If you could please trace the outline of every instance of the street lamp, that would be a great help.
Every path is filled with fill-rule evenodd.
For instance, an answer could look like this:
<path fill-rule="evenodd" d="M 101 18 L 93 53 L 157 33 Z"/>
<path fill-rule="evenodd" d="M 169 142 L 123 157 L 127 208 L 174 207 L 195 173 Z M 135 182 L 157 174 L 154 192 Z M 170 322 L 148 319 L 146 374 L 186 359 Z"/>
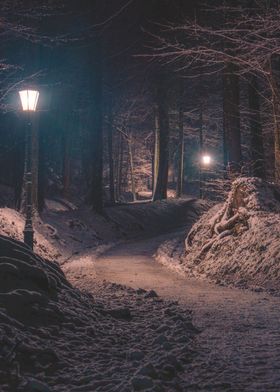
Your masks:
<path fill-rule="evenodd" d="M 25 153 L 24 176 L 25 180 L 26 202 L 25 209 L 26 215 L 24 231 L 24 243 L 30 247 L 33 251 L 33 243 L 34 233 L 32 221 L 32 208 L 33 210 L 32 201 L 32 133 L 31 112 L 35 112 L 36 110 L 39 96 L 39 92 L 36 90 L 31 90 L 27 89 L 19 91 L 20 101 L 21 99 L 22 110 L 27 113 L 26 141 L 25 148 Z"/>

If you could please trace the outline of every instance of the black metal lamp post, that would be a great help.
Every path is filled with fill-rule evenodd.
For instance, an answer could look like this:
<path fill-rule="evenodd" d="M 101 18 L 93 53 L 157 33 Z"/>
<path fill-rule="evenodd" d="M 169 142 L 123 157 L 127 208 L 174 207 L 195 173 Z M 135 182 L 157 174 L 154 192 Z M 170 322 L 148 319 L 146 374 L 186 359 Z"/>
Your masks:
<path fill-rule="evenodd" d="M 35 112 L 37 105 L 39 96 L 39 92 L 35 90 L 23 90 L 19 92 L 22 108 L 22 109 L 27 115 L 26 139 L 25 152 L 25 157 L 24 176 L 25 180 L 26 202 L 25 208 L 26 214 L 25 225 L 23 233 L 24 233 L 24 243 L 30 247 L 33 251 L 33 241 L 34 233 L 32 221 L 33 206 L 32 205 L 32 133 L 31 112 Z"/>

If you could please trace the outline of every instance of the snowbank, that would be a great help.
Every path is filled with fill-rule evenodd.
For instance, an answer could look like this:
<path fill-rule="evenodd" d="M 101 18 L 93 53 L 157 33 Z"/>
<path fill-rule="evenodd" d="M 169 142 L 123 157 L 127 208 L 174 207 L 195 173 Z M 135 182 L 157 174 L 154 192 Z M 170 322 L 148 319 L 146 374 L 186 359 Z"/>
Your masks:
<path fill-rule="evenodd" d="M 171 268 L 195 277 L 211 279 L 218 283 L 237 286 L 244 288 L 248 287 L 260 290 L 265 289 L 272 292 L 280 290 L 280 192 L 279 187 L 256 178 L 240 178 L 235 181 L 225 203 L 216 205 L 203 215 L 188 234 L 184 249 L 180 240 L 166 243 L 158 250 L 157 259 Z"/>
<path fill-rule="evenodd" d="M 19 241 L 23 241 L 24 217 L 17 211 L 13 209 L 9 208 L 0 208 L 0 235 L 5 235 L 11 238 Z M 42 257 L 52 259 L 52 258 L 56 259 L 61 256 L 61 254 L 55 245 L 51 243 L 47 236 L 39 231 L 40 226 L 44 226 L 41 220 L 35 217 L 34 222 L 35 223 L 34 248 L 35 252 L 39 254 Z"/>
<path fill-rule="evenodd" d="M 107 209 L 107 215 L 110 221 L 115 222 L 117 227 L 124 237 L 131 238 L 163 234 L 178 228 L 188 226 L 189 222 L 195 220 L 204 211 L 209 207 L 205 201 L 192 198 L 182 198 L 180 199 L 170 199 L 148 203 L 146 202 L 138 202 L 134 204 L 130 204 Z"/>
<path fill-rule="evenodd" d="M 119 242 L 129 239 L 161 234 L 183 225 L 197 217 L 208 206 L 204 202 L 191 199 L 168 200 L 154 203 L 143 202 L 106 208 L 104 212 L 104 216 L 96 214 L 88 207 L 77 208 L 66 200 L 47 200 L 47 208 L 41 217 L 34 217 L 34 251 L 42 257 L 57 260 L 60 264 L 82 257 L 91 257 L 92 261 L 96 256 Z M 18 212 L 9 208 L 0 208 L 0 234 L 22 241 L 23 239 L 24 217 Z"/>
<path fill-rule="evenodd" d="M 57 391 L 61 392 L 96 391 L 133 391 L 148 390 L 159 391 L 182 390 L 182 382 L 180 375 L 185 363 L 189 363 L 194 353 L 190 349 L 192 338 L 198 333 L 191 323 L 190 312 L 180 309 L 176 303 L 162 301 L 154 291 L 137 290 L 129 289 L 123 286 L 90 281 L 89 292 L 81 291 L 71 286 L 57 264 L 45 261 L 31 252 L 22 243 L 0 236 L 0 390 L 4 392 L 18 391 L 27 392 L 44 392 Z"/>

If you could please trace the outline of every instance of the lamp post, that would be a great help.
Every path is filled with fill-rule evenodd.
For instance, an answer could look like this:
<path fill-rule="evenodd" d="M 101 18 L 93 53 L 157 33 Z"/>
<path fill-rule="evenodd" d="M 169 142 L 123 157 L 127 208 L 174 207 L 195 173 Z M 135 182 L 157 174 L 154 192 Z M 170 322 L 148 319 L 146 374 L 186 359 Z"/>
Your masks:
<path fill-rule="evenodd" d="M 203 198 L 202 185 L 202 180 L 204 180 L 203 173 L 204 175 L 204 169 L 209 167 L 212 163 L 212 158 L 211 156 L 207 154 L 203 154 L 200 158 L 200 163 L 199 178 L 199 182 L 200 198 Z"/>
<path fill-rule="evenodd" d="M 25 211 L 26 215 L 24 231 L 24 243 L 30 247 L 33 251 L 33 243 L 34 233 L 32 221 L 32 208 L 33 210 L 32 201 L 32 133 L 31 112 L 35 112 L 36 110 L 39 96 L 39 92 L 35 90 L 29 90 L 25 90 L 19 91 L 20 98 L 23 112 L 27 113 L 26 139 L 25 150 L 25 155 L 24 174 L 25 182 L 26 200 Z"/>

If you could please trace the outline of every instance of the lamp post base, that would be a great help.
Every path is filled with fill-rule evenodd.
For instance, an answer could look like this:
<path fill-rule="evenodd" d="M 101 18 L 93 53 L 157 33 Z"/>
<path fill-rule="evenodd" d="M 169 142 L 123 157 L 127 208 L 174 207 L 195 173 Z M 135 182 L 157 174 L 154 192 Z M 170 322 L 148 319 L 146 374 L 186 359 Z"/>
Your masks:
<path fill-rule="evenodd" d="M 33 249 L 33 243 L 34 235 L 34 231 L 32 227 L 26 227 L 23 232 L 24 236 L 24 242 L 32 251 Z"/>

